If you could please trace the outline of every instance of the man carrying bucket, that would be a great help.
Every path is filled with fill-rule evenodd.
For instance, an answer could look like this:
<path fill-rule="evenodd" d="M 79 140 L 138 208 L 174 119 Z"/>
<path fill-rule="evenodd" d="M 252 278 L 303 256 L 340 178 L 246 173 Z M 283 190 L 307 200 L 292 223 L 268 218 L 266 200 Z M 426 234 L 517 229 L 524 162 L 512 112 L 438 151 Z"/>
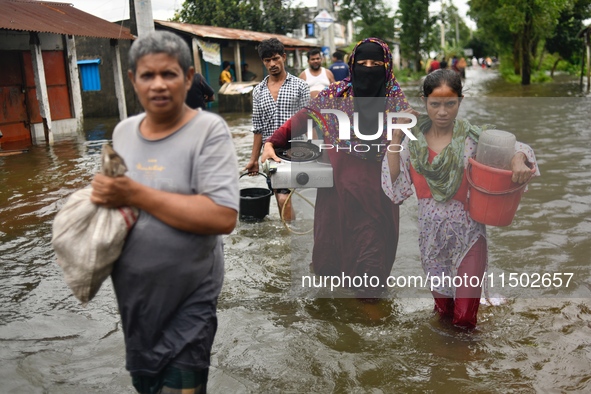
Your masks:
<path fill-rule="evenodd" d="M 253 89 L 253 113 L 252 120 L 254 137 L 252 151 L 250 160 L 244 169 L 251 175 L 257 175 L 259 170 L 259 158 L 261 149 L 267 138 L 287 120 L 307 104 L 310 98 L 310 91 L 307 83 L 286 71 L 285 66 L 286 54 L 283 44 L 275 38 L 261 41 L 257 48 L 260 57 L 269 73 L 260 84 Z M 285 189 L 274 190 L 280 214 L 283 210 L 283 205 L 287 203 L 284 220 L 292 220 L 295 216 L 291 204 L 291 200 L 288 201 L 289 190 Z"/>
<path fill-rule="evenodd" d="M 413 194 L 410 184 L 414 184 L 418 200 L 419 244 L 423 269 L 430 279 L 429 285 L 435 300 L 435 310 L 443 319 L 450 319 L 453 325 L 471 329 L 476 326 L 483 277 L 487 267 L 486 223 L 478 223 L 472 209 L 467 212 L 468 187 L 466 165 L 476 154 L 481 129 L 471 125 L 465 120 L 456 119 L 463 96 L 460 74 L 450 70 L 438 70 L 426 76 L 422 88 L 422 97 L 428 114 L 419 116 L 418 123 L 413 131 L 417 141 L 402 140 L 403 132 L 395 131 L 391 144 L 402 144 L 403 150 L 389 150 L 382 164 L 382 183 L 384 191 L 397 205 Z M 516 142 L 507 173 L 516 190 L 534 175 L 539 175 L 533 150 L 525 144 Z"/>

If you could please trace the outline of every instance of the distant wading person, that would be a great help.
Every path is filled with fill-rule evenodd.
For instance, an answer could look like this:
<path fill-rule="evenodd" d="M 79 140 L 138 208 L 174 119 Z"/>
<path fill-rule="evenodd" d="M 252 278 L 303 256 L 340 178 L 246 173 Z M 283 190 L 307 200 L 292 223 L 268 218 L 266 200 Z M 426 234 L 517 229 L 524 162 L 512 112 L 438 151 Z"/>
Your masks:
<path fill-rule="evenodd" d="M 126 176 L 113 178 L 97 174 L 92 182 L 92 203 L 107 207 L 134 206 L 140 209 L 139 219 L 128 235 L 121 255 L 114 265 L 112 278 L 121 318 L 126 350 L 126 367 L 132 377 L 133 385 L 139 393 L 205 393 L 212 345 L 217 327 L 216 307 L 224 276 L 224 264 L 221 234 L 229 234 L 235 227 L 239 203 L 238 170 L 231 135 L 224 120 L 216 114 L 190 108 L 184 103 L 194 75 L 189 48 L 181 38 L 170 32 L 156 31 L 140 37 L 132 44 L 129 54 L 130 69 L 128 73 L 145 113 L 126 119 L 117 125 L 113 134 L 113 145 L 130 169 Z"/>

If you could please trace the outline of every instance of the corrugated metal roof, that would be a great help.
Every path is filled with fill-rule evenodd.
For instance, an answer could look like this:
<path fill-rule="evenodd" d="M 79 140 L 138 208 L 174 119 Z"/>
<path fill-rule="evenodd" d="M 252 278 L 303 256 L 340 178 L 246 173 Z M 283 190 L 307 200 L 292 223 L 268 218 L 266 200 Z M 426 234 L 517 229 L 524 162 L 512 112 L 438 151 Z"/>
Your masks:
<path fill-rule="evenodd" d="M 161 26 L 195 35 L 199 37 L 222 40 L 232 40 L 243 41 L 260 42 L 267 39 L 276 38 L 283 43 L 286 48 L 312 48 L 320 46 L 304 41 L 282 35 L 243 30 L 238 29 L 181 23 L 156 20 L 154 22 Z"/>
<path fill-rule="evenodd" d="M 34 1 L 30 0 L 0 0 L 0 29 L 39 32 L 116 39 L 125 39 L 130 40 L 134 39 L 129 30 L 120 26 L 74 8 L 71 4 L 67 3 Z"/>

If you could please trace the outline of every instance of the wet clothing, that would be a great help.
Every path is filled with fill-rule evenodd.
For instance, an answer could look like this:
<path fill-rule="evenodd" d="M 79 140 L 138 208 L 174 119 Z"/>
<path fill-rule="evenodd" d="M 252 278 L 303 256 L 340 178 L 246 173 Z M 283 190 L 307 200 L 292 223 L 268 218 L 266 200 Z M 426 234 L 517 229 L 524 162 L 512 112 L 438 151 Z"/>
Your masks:
<path fill-rule="evenodd" d="M 450 318 L 453 325 L 459 326 L 471 329 L 475 327 L 477 322 L 477 314 L 480 303 L 481 287 L 473 287 L 464 285 L 464 286 L 456 288 L 456 297 L 446 297 L 435 292 L 433 293 L 435 304 L 434 310 L 443 318 Z M 487 245 L 485 237 L 479 237 L 463 259 L 459 266 L 458 272 L 458 276 L 462 276 L 482 278 L 486 270 L 487 264 Z"/>
<path fill-rule="evenodd" d="M 132 378 L 132 383 L 137 392 L 143 394 L 182 394 L 183 390 L 195 390 L 194 394 L 205 394 L 208 380 L 208 369 L 194 370 L 184 370 L 169 366 L 164 369 L 161 373 L 155 376 L 136 376 Z"/>
<path fill-rule="evenodd" d="M 332 116 L 320 122 L 326 144 L 339 145 L 346 149 L 337 152 L 335 148 L 326 150 L 332 166 L 334 186 L 330 188 L 318 188 L 314 221 L 314 240 L 312 268 L 317 275 L 377 276 L 381 284 L 385 284 L 393 265 L 397 247 L 399 218 L 397 205 L 393 204 L 381 190 L 381 160 L 384 148 L 380 154 L 356 152 L 353 148 L 367 142 L 352 136 L 350 140 L 339 140 L 339 127 L 336 117 Z M 318 116 L 322 108 L 335 108 L 344 112 L 352 119 L 355 103 L 350 99 L 355 96 L 350 77 L 324 90 L 303 110 L 277 130 L 267 141 L 278 147 L 285 146 L 292 137 L 306 131 L 298 125 L 306 123 L 308 115 Z M 385 111 L 401 110 L 409 106 L 392 72 L 392 57 L 387 45 L 380 40 L 372 38 L 361 41 L 356 48 L 365 43 L 377 43 L 382 48 L 382 57 L 386 79 L 385 94 L 382 104 Z M 357 298 L 374 298 L 382 296 L 385 287 L 354 288 Z M 349 61 L 350 68 L 354 64 L 356 51 L 354 50 Z M 378 139 L 385 141 L 385 130 Z"/>
<path fill-rule="evenodd" d="M 206 81 L 201 74 L 195 73 L 191 87 L 187 94 L 186 100 L 186 104 L 190 107 L 194 109 L 200 108 L 205 109 L 206 107 L 206 103 L 213 100 L 214 94 L 215 94 L 213 89 Z"/>
<path fill-rule="evenodd" d="M 431 277 L 444 275 L 451 277 L 458 275 L 459 270 L 473 269 L 480 273 L 480 268 L 462 267 L 465 258 L 480 238 L 486 240 L 486 225 L 474 221 L 469 215 L 466 204 L 468 188 L 465 170 L 468 164 L 468 159 L 476 157 L 477 135 L 466 130 L 476 131 L 467 121 L 457 120 L 454 127 L 454 136 L 460 133 L 460 129 L 465 130 L 463 145 L 457 146 L 451 143 L 439 154 L 428 148 L 426 159 L 433 173 L 413 167 L 413 163 L 422 163 L 419 159 L 413 156 L 413 152 L 421 152 L 420 148 L 410 148 L 409 144 L 418 144 L 405 138 L 402 143 L 403 149 L 400 153 L 400 174 L 394 183 L 391 182 L 387 156 L 382 163 L 382 185 L 385 192 L 396 205 L 401 203 L 413 194 L 411 184 L 415 187 L 418 203 L 419 245 L 423 270 Z M 443 179 L 446 172 L 454 172 L 456 176 L 447 176 L 448 180 L 452 178 L 458 178 L 453 187 L 441 182 L 442 190 L 436 192 L 446 197 L 437 200 L 432 197 L 438 182 L 429 185 L 438 177 Z M 453 299 L 461 298 L 454 287 L 440 285 L 433 288 L 438 295 Z M 524 152 L 529 162 L 535 164 L 536 160 L 532 148 L 517 141 L 515 148 L 515 152 Z M 439 155 L 445 155 L 448 148 L 460 149 L 461 160 L 452 160 L 446 161 L 438 160 Z M 486 267 L 486 259 L 481 256 L 478 260 L 469 259 L 466 264 Z M 416 137 L 425 139 L 420 135 L 423 131 L 418 126 L 412 129 Z M 478 289 L 478 298 L 480 298 L 480 289 Z M 422 123 L 421 115 L 418 124 Z M 438 172 L 437 164 L 441 166 Z M 434 179 L 425 179 L 430 176 Z M 449 163 L 455 163 L 451 167 Z M 539 175 L 538 171 L 534 174 Z"/>
<path fill-rule="evenodd" d="M 342 60 L 338 60 L 332 64 L 329 68 L 329 69 L 333 74 L 336 82 L 337 81 L 341 81 L 350 76 L 348 65 Z"/>
<path fill-rule="evenodd" d="M 224 265 L 221 235 L 202 235 L 183 231 L 171 227 L 144 211 L 140 211 L 139 219 L 129 233 L 120 257 L 113 266 L 112 278 L 121 318 L 126 348 L 126 367 L 133 376 L 157 376 L 168 366 L 189 370 L 208 369 L 210 361 L 210 352 L 217 326 L 216 305 L 223 281 Z M 214 203 L 238 211 L 239 200 L 237 160 L 230 132 L 222 117 L 200 110 L 196 116 L 174 133 L 158 140 L 147 140 L 140 133 L 139 126 L 145 115 L 128 118 L 117 125 L 113 138 L 114 148 L 124 159 L 129 169 L 128 176 L 136 181 L 153 188 L 186 195 L 197 194 L 209 197 Z"/>

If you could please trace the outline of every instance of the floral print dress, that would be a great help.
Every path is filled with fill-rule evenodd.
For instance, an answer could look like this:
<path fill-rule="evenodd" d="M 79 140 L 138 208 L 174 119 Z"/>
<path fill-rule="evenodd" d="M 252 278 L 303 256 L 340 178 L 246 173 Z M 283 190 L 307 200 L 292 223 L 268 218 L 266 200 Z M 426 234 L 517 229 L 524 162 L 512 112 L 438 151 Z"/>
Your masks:
<path fill-rule="evenodd" d="M 473 220 L 469 215 L 464 202 L 456 199 L 451 199 L 445 202 L 439 202 L 431 198 L 418 198 L 418 205 L 419 245 L 422 265 L 425 274 L 431 277 L 444 275 L 451 277 L 455 276 L 464 257 L 480 237 L 486 238 L 486 226 Z M 410 155 L 408 148 L 409 139 L 405 138 L 402 144 L 404 148 L 400 154 L 400 173 L 395 182 L 391 182 L 387 156 L 382 160 L 382 189 L 395 204 L 400 204 L 413 194 Z M 464 158 L 464 177 L 469 158 L 474 158 L 476 154 L 477 142 L 468 136 L 465 143 Z M 524 153 L 530 163 L 535 163 L 534 151 L 526 144 L 516 142 L 515 151 Z M 433 287 L 434 291 L 448 297 L 454 297 L 456 288 L 448 286 L 442 286 L 450 283 L 442 283 L 442 285 Z M 540 175 L 536 165 L 536 171 L 534 175 Z"/>

